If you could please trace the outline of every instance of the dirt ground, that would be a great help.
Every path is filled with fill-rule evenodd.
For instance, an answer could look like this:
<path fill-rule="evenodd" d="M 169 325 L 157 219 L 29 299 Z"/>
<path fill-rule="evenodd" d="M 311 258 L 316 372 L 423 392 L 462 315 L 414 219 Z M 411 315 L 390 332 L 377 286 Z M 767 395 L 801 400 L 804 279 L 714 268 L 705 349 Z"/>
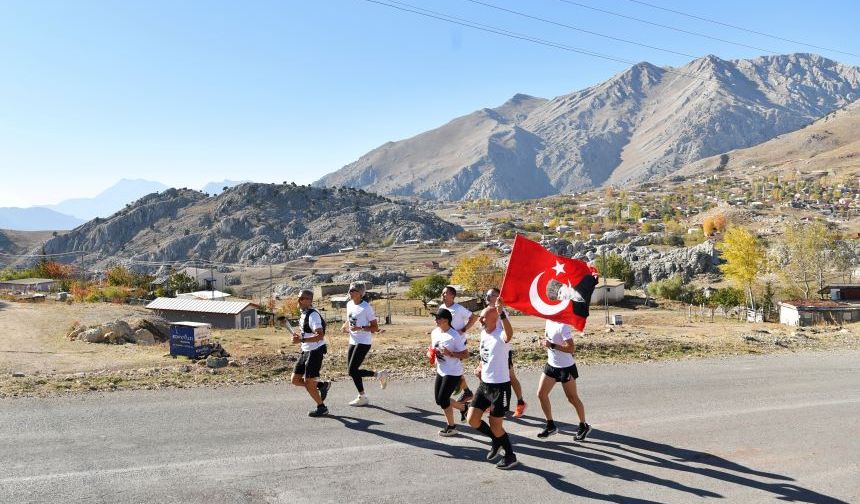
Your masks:
<path fill-rule="evenodd" d="M 88 325 L 121 318 L 125 319 L 147 313 L 144 308 L 110 304 L 68 304 L 52 302 L 35 304 L 0 301 L 0 397 L 44 395 L 95 390 L 205 386 L 288 380 L 299 351 L 286 330 L 270 328 L 215 331 L 213 337 L 231 353 L 231 366 L 209 370 L 204 362 L 170 357 L 167 344 L 151 346 L 94 344 L 68 340 L 66 336 L 75 321 Z M 728 319 L 719 314 L 713 318 L 692 316 L 685 309 L 638 308 L 611 308 L 611 315 L 620 314 L 624 322 L 619 326 L 605 326 L 603 310 L 593 310 L 586 333 L 575 336 L 577 361 L 586 363 L 640 361 L 740 354 L 822 350 L 860 347 L 860 324 L 838 327 L 797 329 L 771 323 L 750 324 Z M 395 380 L 429 375 L 433 372 L 424 355 L 434 321 L 429 317 L 394 315 L 392 323 L 376 336 L 365 367 L 394 370 Z M 517 367 L 536 368 L 545 363 L 545 352 L 536 345 L 543 332 L 543 320 L 533 317 L 515 316 L 511 318 L 515 330 L 514 345 Z M 337 379 L 345 376 L 345 357 L 348 337 L 332 322 L 327 339 L 330 350 L 324 365 L 324 375 Z M 477 331 L 470 332 L 470 348 L 477 348 Z"/>

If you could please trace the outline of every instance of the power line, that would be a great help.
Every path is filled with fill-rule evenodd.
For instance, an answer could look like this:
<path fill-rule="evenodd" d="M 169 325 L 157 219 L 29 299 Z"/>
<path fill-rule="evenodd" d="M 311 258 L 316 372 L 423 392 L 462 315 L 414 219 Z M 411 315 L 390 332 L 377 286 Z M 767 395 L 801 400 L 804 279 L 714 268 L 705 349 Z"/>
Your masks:
<path fill-rule="evenodd" d="M 364 0 L 365 2 L 372 3 L 399 10 L 416 14 L 423 16 L 466 27 L 550 47 L 629 65 L 634 66 L 638 63 L 632 61 L 613 56 L 600 53 L 547 40 L 481 23 L 423 8 L 395 0 L 387 0 L 393 3 L 387 3 L 377 0 Z M 665 72 L 704 82 L 712 80 L 683 72 L 670 68 L 662 68 Z"/>
<path fill-rule="evenodd" d="M 773 50 L 750 45 L 704 34 L 654 22 L 632 16 L 627 15 L 591 6 L 570 0 L 558 0 L 564 3 L 577 6 L 599 12 L 647 24 L 658 27 L 713 40 L 725 43 L 748 48 L 773 54 L 779 54 L 779 52 Z"/>
<path fill-rule="evenodd" d="M 640 0 L 628 0 L 628 1 L 661 10 L 703 21 L 766 37 L 786 42 L 788 42 L 814 48 L 848 55 L 860 57 L 860 54 L 840 50 L 821 46 L 801 41 L 794 40 L 771 34 L 747 28 L 692 14 L 656 5 Z"/>
<path fill-rule="evenodd" d="M 469 2 L 495 9 L 531 19 L 585 33 L 638 46 L 674 54 L 693 58 L 697 58 L 698 56 L 673 50 L 650 45 L 601 33 L 566 24 L 535 16 L 503 7 L 487 3 L 477 0 L 464 0 Z"/>

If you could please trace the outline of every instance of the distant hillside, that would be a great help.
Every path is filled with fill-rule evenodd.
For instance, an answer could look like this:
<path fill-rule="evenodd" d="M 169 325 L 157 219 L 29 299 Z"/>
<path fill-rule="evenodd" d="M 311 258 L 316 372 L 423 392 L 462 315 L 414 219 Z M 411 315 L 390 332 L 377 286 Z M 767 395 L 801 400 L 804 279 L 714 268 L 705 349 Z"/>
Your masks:
<path fill-rule="evenodd" d="M 121 209 L 127 204 L 136 200 L 148 194 L 164 190 L 169 187 L 159 182 L 137 179 L 133 180 L 122 179 L 114 185 L 91 198 L 78 198 L 66 200 L 56 205 L 44 205 L 44 207 L 66 214 L 74 216 L 85 221 L 98 217 L 107 217 Z"/>
<path fill-rule="evenodd" d="M 26 208 L 6 207 L 0 209 L 0 229 L 6 229 L 26 231 L 59 230 L 66 230 L 71 229 L 85 222 L 85 220 L 45 208 L 36 207 Z"/>
<path fill-rule="evenodd" d="M 521 199 L 582 190 L 608 184 L 625 186 L 662 177 L 700 159 L 760 143 L 798 129 L 860 97 L 860 69 L 806 53 L 727 61 L 710 55 L 678 68 L 662 68 L 642 62 L 598 85 L 550 100 L 518 95 L 499 108 L 481 110 L 409 139 L 386 143 L 339 170 L 320 179 L 315 185 L 357 187 L 388 195 L 406 195 L 432 199 L 457 200 L 481 197 Z"/>
<path fill-rule="evenodd" d="M 334 252 L 343 247 L 378 243 L 387 239 L 399 242 L 410 239 L 450 238 L 462 229 L 412 205 L 396 202 L 359 190 L 314 188 L 306 186 L 247 183 L 228 190 L 216 197 L 208 197 L 196 190 L 171 189 L 144 197 L 107 219 L 95 219 L 64 235 L 53 238 L 44 245 L 48 254 L 73 250 L 93 252 L 102 260 L 120 257 L 145 261 L 180 261 L 188 259 L 203 259 L 227 262 L 262 263 L 279 263 L 308 254 L 314 255 Z"/>
<path fill-rule="evenodd" d="M 837 176 L 860 174 L 860 100 L 829 114 L 806 127 L 752 147 L 727 152 L 725 158 L 720 155 L 707 158 L 688 165 L 677 173 L 681 175 L 693 175 L 722 170 L 739 175 L 761 175 L 773 172 L 778 172 L 785 176 L 824 171 Z"/>

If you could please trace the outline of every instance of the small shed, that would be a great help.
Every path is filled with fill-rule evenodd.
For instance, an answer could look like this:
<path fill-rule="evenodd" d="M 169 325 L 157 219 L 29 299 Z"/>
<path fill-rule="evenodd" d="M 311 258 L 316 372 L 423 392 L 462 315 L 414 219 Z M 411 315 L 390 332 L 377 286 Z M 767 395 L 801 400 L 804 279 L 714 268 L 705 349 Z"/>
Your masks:
<path fill-rule="evenodd" d="M 856 304 L 830 300 L 823 300 L 804 299 L 779 302 L 779 309 L 780 323 L 792 326 L 806 326 L 831 324 L 838 325 L 848 322 L 854 322 L 860 320 L 860 304 Z"/>
<path fill-rule="evenodd" d="M 39 278 L 24 278 L 24 279 L 0 281 L 0 290 L 5 290 L 31 292 L 47 292 L 57 289 L 58 281 L 53 279 Z"/>
<path fill-rule="evenodd" d="M 257 305 L 250 301 L 216 301 L 191 298 L 172 298 L 158 297 L 145 307 L 153 311 L 160 316 L 171 322 L 181 322 L 185 321 L 207 323 L 218 329 L 247 329 L 257 327 Z"/>
<path fill-rule="evenodd" d="M 608 304 L 615 304 L 623 301 L 625 294 L 625 285 L 623 281 L 618 279 L 611 278 L 601 279 L 595 287 L 591 299 L 591 305 L 601 305 L 605 304 L 605 299 L 608 299 Z"/>
<path fill-rule="evenodd" d="M 330 297 L 331 307 L 336 309 L 340 308 L 341 309 L 346 308 L 348 301 L 350 300 L 350 296 L 347 294 L 343 294 L 339 295 L 335 295 Z"/>
<path fill-rule="evenodd" d="M 826 285 L 825 287 L 818 291 L 818 293 L 833 301 L 839 301 L 860 302 L 860 284 L 833 284 L 831 285 Z"/>
<path fill-rule="evenodd" d="M 332 283 L 333 284 L 323 284 L 314 286 L 313 290 L 315 299 L 320 299 L 323 297 L 340 294 L 345 294 L 348 292 L 349 284 L 345 283 L 336 284 Z"/>

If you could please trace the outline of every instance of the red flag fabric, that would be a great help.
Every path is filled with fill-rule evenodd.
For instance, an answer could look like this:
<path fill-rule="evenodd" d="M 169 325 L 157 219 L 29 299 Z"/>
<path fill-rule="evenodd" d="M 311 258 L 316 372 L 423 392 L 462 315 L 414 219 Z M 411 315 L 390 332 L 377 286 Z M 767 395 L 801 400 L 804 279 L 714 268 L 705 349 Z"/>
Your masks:
<path fill-rule="evenodd" d="M 554 255 L 539 244 L 518 234 L 514 243 L 501 290 L 501 295 L 506 305 L 528 314 L 547 319 L 569 324 L 579 331 L 584 329 L 588 313 L 588 307 L 597 279 L 597 271 L 583 261 Z"/>

